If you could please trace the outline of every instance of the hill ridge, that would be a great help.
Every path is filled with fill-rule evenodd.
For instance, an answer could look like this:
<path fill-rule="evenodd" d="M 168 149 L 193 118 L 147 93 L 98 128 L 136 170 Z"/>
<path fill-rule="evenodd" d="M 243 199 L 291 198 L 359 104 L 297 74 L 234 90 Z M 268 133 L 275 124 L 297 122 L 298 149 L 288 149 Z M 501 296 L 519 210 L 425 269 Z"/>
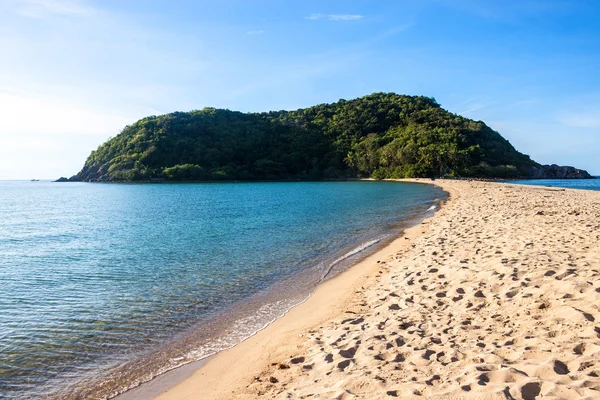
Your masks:
<path fill-rule="evenodd" d="M 203 109 L 145 117 L 126 127 L 116 136 L 106 141 L 90 154 L 81 171 L 68 180 L 75 181 L 128 181 L 249 180 L 284 180 L 339 179 L 371 177 L 376 179 L 441 176 L 506 178 L 529 177 L 544 177 L 549 166 L 542 166 L 516 150 L 508 141 L 481 121 L 475 121 L 447 111 L 432 97 L 401 95 L 393 93 L 375 93 L 355 99 L 339 101 L 296 110 L 247 113 L 209 107 Z M 586 172 L 572 168 L 558 173 L 576 177 L 585 177 Z"/>

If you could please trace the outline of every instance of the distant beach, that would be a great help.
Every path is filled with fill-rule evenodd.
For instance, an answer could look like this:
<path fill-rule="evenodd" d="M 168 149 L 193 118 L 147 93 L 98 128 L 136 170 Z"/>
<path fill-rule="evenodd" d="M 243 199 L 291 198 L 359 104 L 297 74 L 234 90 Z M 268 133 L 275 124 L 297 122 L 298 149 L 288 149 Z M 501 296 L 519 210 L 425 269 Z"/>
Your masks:
<path fill-rule="evenodd" d="M 262 331 L 236 347 L 218 354 L 183 382 L 165 390 L 157 399 L 286 399 L 290 398 L 383 399 L 535 399 L 539 398 L 590 399 L 600 398 L 600 222 L 600 192 L 485 182 L 436 180 L 434 184 L 451 193 L 449 201 L 434 217 L 411 229 L 384 249 L 320 287 L 311 298 Z"/>

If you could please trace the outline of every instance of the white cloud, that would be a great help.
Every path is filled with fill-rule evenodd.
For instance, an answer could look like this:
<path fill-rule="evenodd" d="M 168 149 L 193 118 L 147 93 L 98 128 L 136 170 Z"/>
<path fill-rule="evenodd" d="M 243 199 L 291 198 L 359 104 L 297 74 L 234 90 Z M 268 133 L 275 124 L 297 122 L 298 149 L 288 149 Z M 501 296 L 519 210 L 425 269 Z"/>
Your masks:
<path fill-rule="evenodd" d="M 251 31 L 246 31 L 247 35 L 260 35 L 264 33 L 264 31 L 262 30 L 249 30 Z"/>
<path fill-rule="evenodd" d="M 87 17 L 99 13 L 99 10 L 87 5 L 83 1 L 75 0 L 19 0 L 22 6 L 18 9 L 18 13 L 23 16 L 31 18 L 42 18 L 53 15 L 77 17 Z"/>
<path fill-rule="evenodd" d="M 328 14 L 314 13 L 304 18 L 308 20 L 312 20 L 327 19 L 333 21 L 346 21 L 359 20 L 365 17 L 363 15 L 355 14 Z"/>
<path fill-rule="evenodd" d="M 310 20 L 317 20 L 322 18 L 326 16 L 325 15 L 318 13 L 314 13 L 309 16 L 305 17 L 305 19 Z"/>
<path fill-rule="evenodd" d="M 346 21 L 359 20 L 365 17 L 363 15 L 353 14 L 331 14 L 333 15 L 329 15 L 326 17 L 330 20 L 337 21 Z"/>

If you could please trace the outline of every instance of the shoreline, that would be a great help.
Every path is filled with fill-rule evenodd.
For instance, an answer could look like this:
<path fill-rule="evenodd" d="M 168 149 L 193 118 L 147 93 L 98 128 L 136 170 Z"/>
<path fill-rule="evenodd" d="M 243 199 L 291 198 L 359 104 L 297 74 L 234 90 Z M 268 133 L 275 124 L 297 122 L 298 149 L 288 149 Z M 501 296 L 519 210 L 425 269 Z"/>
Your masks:
<path fill-rule="evenodd" d="M 443 189 L 447 196 L 438 203 L 438 208 L 429 215 L 422 218 L 414 217 L 407 221 L 408 227 L 402 228 L 393 239 L 375 252 L 361 259 L 345 270 L 320 283 L 312 294 L 304 301 L 294 306 L 283 315 L 272 322 L 265 327 L 236 345 L 199 361 L 184 365 L 160 375 L 153 379 L 112 398 L 116 400 L 161 399 L 170 399 L 191 398 L 206 399 L 221 392 L 225 393 L 233 386 L 232 382 L 244 383 L 240 378 L 249 376 L 249 370 L 244 367 L 239 368 L 237 358 L 242 356 L 250 349 L 262 348 L 261 353 L 273 354 L 276 350 L 271 348 L 270 343 L 277 343 L 277 338 L 286 338 L 286 347 L 294 346 L 293 338 L 301 339 L 306 335 L 295 332 L 305 331 L 308 326 L 314 326 L 340 314 L 353 292 L 373 284 L 378 275 L 379 263 L 391 260 L 397 253 L 410 249 L 412 240 L 424 232 L 429 220 L 436 217 L 457 195 L 453 190 Z M 244 364 L 268 366 L 268 357 L 259 355 L 250 361 L 246 360 Z M 420 180 L 403 180 L 410 183 L 429 184 Z M 231 380 L 223 378 L 225 374 L 231 374 Z M 198 391 L 198 386 L 203 386 L 207 391 Z M 319 304 L 327 304 L 326 309 L 319 308 Z"/>
<path fill-rule="evenodd" d="M 412 181 L 434 184 L 449 192 L 448 202 L 429 219 L 408 229 L 388 246 L 320 286 L 311 298 L 245 342 L 217 355 L 183 381 L 163 391 L 156 400 L 295 398 L 382 399 L 398 398 L 417 399 L 536 399 L 541 396 L 569 399 L 600 399 L 600 230 L 600 192 L 474 181 Z"/>
<path fill-rule="evenodd" d="M 73 281 L 73 288 L 81 299 L 95 298 L 82 303 L 62 296 L 60 290 L 53 292 L 60 307 L 74 305 L 68 321 L 66 311 L 54 317 L 55 309 L 42 310 L 37 326 L 28 330 L 29 324 L 19 328 L 18 319 L 6 318 L 9 331 L 14 324 L 16 332 L 36 330 L 29 337 L 16 335 L 3 376 L 7 395 L 19 397 L 78 398 L 92 399 L 113 398 L 167 371 L 195 361 L 234 345 L 282 315 L 289 307 L 303 301 L 326 271 L 329 277 L 382 246 L 397 230 L 399 221 L 422 213 L 444 195 L 440 189 L 406 185 L 356 182 L 318 185 L 300 184 L 238 188 L 231 195 L 228 188 L 219 188 L 217 197 L 210 190 L 206 198 L 220 200 L 209 208 L 188 193 L 207 191 L 205 187 L 188 188 L 183 192 L 148 187 L 133 191 L 143 200 L 151 194 L 151 209 L 162 209 L 176 197 L 180 213 L 171 211 L 160 215 L 161 228 L 158 234 L 144 235 L 153 225 L 147 222 L 153 213 L 137 208 L 138 196 L 128 196 L 127 208 L 121 202 L 123 190 L 114 191 L 97 187 L 88 195 L 107 200 L 101 214 L 113 209 L 125 218 L 113 218 L 96 236 L 107 240 L 83 240 L 99 226 L 93 212 L 79 225 L 62 219 L 59 206 L 48 207 L 49 215 L 74 231 L 66 242 L 61 235 L 40 231 L 41 245 L 78 243 L 76 257 L 69 251 L 55 252 L 57 271 L 67 270 L 70 278 L 85 265 L 85 273 Z M 25 283 L 24 299 L 35 299 L 36 290 L 47 292 L 45 284 L 47 280 L 60 289 L 63 280 L 60 274 L 50 273 L 38 284 L 23 270 L 24 279 L 14 279 L 15 284 Z M 100 246 L 113 240 L 119 244 L 101 257 L 86 257 Z M 72 199 L 84 209 L 93 203 L 80 201 L 69 191 L 61 191 L 65 199 Z M 61 321 L 61 330 L 44 329 L 46 320 Z M 29 368 L 29 360 L 39 360 L 43 368 Z M 39 304 L 31 300 L 31 310 L 43 308 L 43 295 Z M 38 331 L 50 339 L 37 341 Z M 23 248 L 20 240 L 15 242 L 15 249 Z M 84 318 L 76 318 L 81 308 Z M 136 240 L 119 240 L 132 237 L 136 233 Z M 374 203 L 386 209 L 383 214 Z M 212 209 L 227 211 L 213 213 Z"/>
<path fill-rule="evenodd" d="M 440 191 L 441 196 L 433 202 L 434 206 L 416 212 L 414 211 L 389 227 L 389 231 L 383 236 L 356 246 L 351 246 L 341 252 L 339 258 L 333 259 L 329 268 L 310 293 L 307 293 L 305 298 L 296 303 L 262 327 L 233 346 L 220 350 L 201 359 L 184 364 L 168 370 L 156 376 L 110 398 L 117 400 L 130 400 L 154 398 L 166 390 L 175 386 L 187 379 L 221 353 L 230 351 L 265 330 L 282 318 L 286 318 L 290 311 L 298 307 L 302 307 L 318 291 L 322 285 L 337 278 L 367 259 L 375 257 L 383 250 L 387 248 L 401 237 L 407 229 L 417 226 L 434 215 L 449 197 L 447 192 Z M 284 289 L 283 283 L 291 283 L 285 280 L 274 285 Z"/>

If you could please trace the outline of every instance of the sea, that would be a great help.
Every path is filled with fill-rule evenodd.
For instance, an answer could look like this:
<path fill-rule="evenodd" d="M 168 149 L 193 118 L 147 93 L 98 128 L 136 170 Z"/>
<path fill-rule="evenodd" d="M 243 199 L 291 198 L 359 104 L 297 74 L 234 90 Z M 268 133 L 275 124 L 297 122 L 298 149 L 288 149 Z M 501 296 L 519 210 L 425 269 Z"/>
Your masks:
<path fill-rule="evenodd" d="M 530 180 L 518 180 L 506 181 L 506 183 L 510 183 L 530 185 L 541 186 L 559 187 L 572 189 L 576 189 L 595 190 L 600 191 L 600 176 L 596 176 L 597 179 L 552 179 Z"/>
<path fill-rule="evenodd" d="M 397 237 L 403 229 L 431 215 L 447 195 L 439 188 L 424 184 L 364 181 L 332 182 L 147 184 L 57 183 L 46 181 L 0 181 L 0 399 L 103 399 L 112 397 L 172 369 L 194 362 L 236 345 L 305 300 L 323 280 L 329 279 Z"/>

